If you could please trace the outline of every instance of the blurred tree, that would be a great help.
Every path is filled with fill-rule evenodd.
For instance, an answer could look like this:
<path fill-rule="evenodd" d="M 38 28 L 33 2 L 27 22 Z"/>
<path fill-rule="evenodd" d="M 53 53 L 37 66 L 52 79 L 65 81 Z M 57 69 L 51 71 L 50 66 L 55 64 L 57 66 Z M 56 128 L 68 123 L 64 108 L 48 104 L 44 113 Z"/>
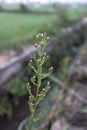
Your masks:
<path fill-rule="evenodd" d="M 68 7 L 65 6 L 58 3 L 58 4 L 55 3 L 52 5 L 55 11 L 56 17 L 56 18 L 55 22 L 56 20 L 55 24 L 59 29 L 61 26 L 64 27 L 68 26 L 70 23 L 71 22 L 68 15 Z"/>
<path fill-rule="evenodd" d="M 28 10 L 27 6 L 28 2 L 28 0 L 23 0 L 25 1 L 21 0 L 20 5 L 20 10 L 23 12 L 27 12 Z"/>
<path fill-rule="evenodd" d="M 3 6 L 4 0 L 0 0 L 0 11 L 4 10 L 3 9 Z"/>

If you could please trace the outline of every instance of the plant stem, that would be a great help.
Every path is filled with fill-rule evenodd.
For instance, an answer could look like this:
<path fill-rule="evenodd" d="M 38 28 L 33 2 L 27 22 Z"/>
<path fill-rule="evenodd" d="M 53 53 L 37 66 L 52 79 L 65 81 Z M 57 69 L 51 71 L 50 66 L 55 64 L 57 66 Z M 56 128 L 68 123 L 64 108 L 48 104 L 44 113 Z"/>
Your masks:
<path fill-rule="evenodd" d="M 33 58 L 33 59 L 36 64 L 36 68 L 34 65 L 33 67 L 32 60 L 30 60 L 30 64 L 29 64 L 31 68 L 35 73 L 36 75 L 31 78 L 31 82 L 35 85 L 36 89 L 36 92 L 34 96 L 31 90 L 31 86 L 28 84 L 29 97 L 29 106 L 31 114 L 30 126 L 29 130 L 32 130 L 32 127 L 34 123 L 35 122 L 41 119 L 43 116 L 40 112 L 36 118 L 35 116 L 36 110 L 38 105 L 43 99 L 46 94 L 50 88 L 50 83 L 48 82 L 46 87 L 40 91 L 41 86 L 42 82 L 42 79 L 46 78 L 51 72 L 52 74 L 52 68 L 53 67 L 49 68 L 48 75 L 44 76 L 43 73 L 43 65 L 48 59 L 48 55 L 45 53 L 44 52 L 45 47 L 47 46 L 47 42 L 49 39 L 49 37 L 46 37 L 46 33 L 42 34 L 38 33 L 40 34 L 36 36 L 37 41 L 39 44 L 36 43 L 35 46 L 36 50 L 37 48 L 38 53 L 38 57 L 34 54 L 32 58 Z"/>
<path fill-rule="evenodd" d="M 33 113 L 30 123 L 29 130 L 32 130 L 33 122 L 34 124 L 33 118 L 34 120 L 34 115 Z"/>
<path fill-rule="evenodd" d="M 41 67 L 39 67 L 38 70 L 39 75 L 37 76 L 38 80 L 37 82 L 38 82 L 37 86 L 36 95 L 36 99 L 34 107 L 34 111 L 32 115 L 31 121 L 30 122 L 30 126 L 29 130 L 32 130 L 32 127 L 34 122 L 34 118 L 37 106 L 38 95 L 40 86 L 41 86 L 41 76 L 40 78 L 41 72 L 40 73 Z"/>

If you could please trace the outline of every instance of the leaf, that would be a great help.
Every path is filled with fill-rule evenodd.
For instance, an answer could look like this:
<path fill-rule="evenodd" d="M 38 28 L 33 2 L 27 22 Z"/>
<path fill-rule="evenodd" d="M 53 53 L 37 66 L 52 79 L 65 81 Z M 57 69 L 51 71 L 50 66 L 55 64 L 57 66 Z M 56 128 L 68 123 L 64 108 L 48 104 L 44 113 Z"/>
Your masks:
<path fill-rule="evenodd" d="M 44 88 L 43 89 L 38 95 L 37 105 L 43 100 L 50 88 L 50 83 L 48 82 L 46 87 Z"/>
<path fill-rule="evenodd" d="M 32 99 L 35 100 L 35 98 L 31 91 L 31 87 L 28 82 L 27 87 L 27 89 Z"/>
<path fill-rule="evenodd" d="M 34 122 L 36 122 L 42 119 L 44 116 L 42 113 L 40 113 L 37 118 L 34 119 Z"/>

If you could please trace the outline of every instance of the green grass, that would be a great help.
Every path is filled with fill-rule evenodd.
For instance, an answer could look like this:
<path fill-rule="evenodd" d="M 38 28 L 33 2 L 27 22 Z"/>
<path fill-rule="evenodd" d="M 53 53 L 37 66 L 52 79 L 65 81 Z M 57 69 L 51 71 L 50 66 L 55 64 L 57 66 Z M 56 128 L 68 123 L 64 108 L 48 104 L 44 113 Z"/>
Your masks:
<path fill-rule="evenodd" d="M 50 5 L 43 5 L 38 7 L 34 7 L 32 6 L 31 8 L 31 6 L 28 8 L 32 10 L 33 7 L 33 10 L 38 11 L 46 11 L 51 13 L 52 12 L 53 13 L 55 11 L 53 7 Z"/>
<path fill-rule="evenodd" d="M 25 14 L 9 13 L 0 13 L 0 46 L 1 50 L 3 48 L 9 49 L 7 48 L 12 48 L 12 47 L 17 45 L 21 45 L 21 46 L 26 43 L 31 39 L 33 35 L 36 35 L 37 31 L 41 30 L 40 29 L 45 27 L 53 21 L 53 16 L 49 15 L 43 15 L 45 14 L 40 15 L 30 14 Z"/>
<path fill-rule="evenodd" d="M 53 14 L 54 10 L 55 9 L 51 6 L 53 5 L 44 5 L 38 6 L 28 5 L 26 6 L 28 10 L 29 9 L 35 11 L 45 11 L 52 12 Z M 19 10 L 20 9 L 20 5 L 17 4 L 13 5 L 15 4 L 11 5 L 4 5 L 3 8 L 7 10 Z"/>
<path fill-rule="evenodd" d="M 81 8 L 77 7 L 79 8 L 69 8 L 68 14 L 70 19 L 73 20 L 78 20 L 84 18 L 87 14 L 87 8 L 85 7 L 79 7 Z"/>
<path fill-rule="evenodd" d="M 3 12 L 5 13 L 0 13 L 0 51 L 4 49 L 7 49 L 17 47 L 21 47 L 27 43 L 30 43 L 32 38 L 36 35 L 39 30 L 45 31 L 46 29 L 47 33 L 50 32 L 50 33 L 54 31 L 55 32 L 54 24 L 50 30 L 49 32 L 49 28 L 50 26 L 53 22 L 55 18 L 56 21 L 56 17 L 54 15 L 40 14 L 31 14 L 15 13 L 7 13 Z M 87 8 L 69 8 L 68 11 L 68 16 L 71 21 L 77 21 L 81 19 L 85 16 Z M 53 6 L 42 6 L 37 8 L 33 7 L 30 7 L 30 9 L 38 11 L 47 11 L 52 12 L 55 10 L 51 7 Z M 61 25 L 62 27 L 62 22 Z M 10 8 L 9 6 L 8 8 Z M 72 23 L 73 25 L 73 22 Z"/>

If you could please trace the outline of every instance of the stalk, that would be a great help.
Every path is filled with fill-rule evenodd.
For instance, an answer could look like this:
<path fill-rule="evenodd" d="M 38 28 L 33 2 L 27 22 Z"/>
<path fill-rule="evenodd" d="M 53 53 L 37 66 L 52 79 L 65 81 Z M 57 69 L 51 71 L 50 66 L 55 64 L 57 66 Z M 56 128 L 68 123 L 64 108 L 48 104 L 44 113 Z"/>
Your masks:
<path fill-rule="evenodd" d="M 34 122 L 39 121 L 41 119 L 42 119 L 43 116 L 40 112 L 36 118 L 35 117 L 36 110 L 38 105 L 44 98 L 50 88 L 50 83 L 48 82 L 45 88 L 44 88 L 40 91 L 41 86 L 42 82 L 42 80 L 49 76 L 52 72 L 53 71 L 53 67 L 49 68 L 48 73 L 46 74 L 44 74 L 42 70 L 43 68 L 44 63 L 48 60 L 49 56 L 45 53 L 44 52 L 45 47 L 46 49 L 47 43 L 49 38 L 46 35 L 46 33 L 42 34 L 40 34 L 36 36 L 37 44 L 36 42 L 35 46 L 37 50 L 38 54 L 39 55 L 33 54 L 32 58 L 34 61 L 36 65 L 36 68 L 33 64 L 32 60 L 31 59 L 29 65 L 34 72 L 35 72 L 35 76 L 31 77 L 31 81 L 36 88 L 36 93 L 35 97 L 32 93 L 30 84 L 28 82 L 27 88 L 30 96 L 29 97 L 29 107 L 31 114 L 30 126 L 29 130 L 33 130 L 32 129 Z"/>

